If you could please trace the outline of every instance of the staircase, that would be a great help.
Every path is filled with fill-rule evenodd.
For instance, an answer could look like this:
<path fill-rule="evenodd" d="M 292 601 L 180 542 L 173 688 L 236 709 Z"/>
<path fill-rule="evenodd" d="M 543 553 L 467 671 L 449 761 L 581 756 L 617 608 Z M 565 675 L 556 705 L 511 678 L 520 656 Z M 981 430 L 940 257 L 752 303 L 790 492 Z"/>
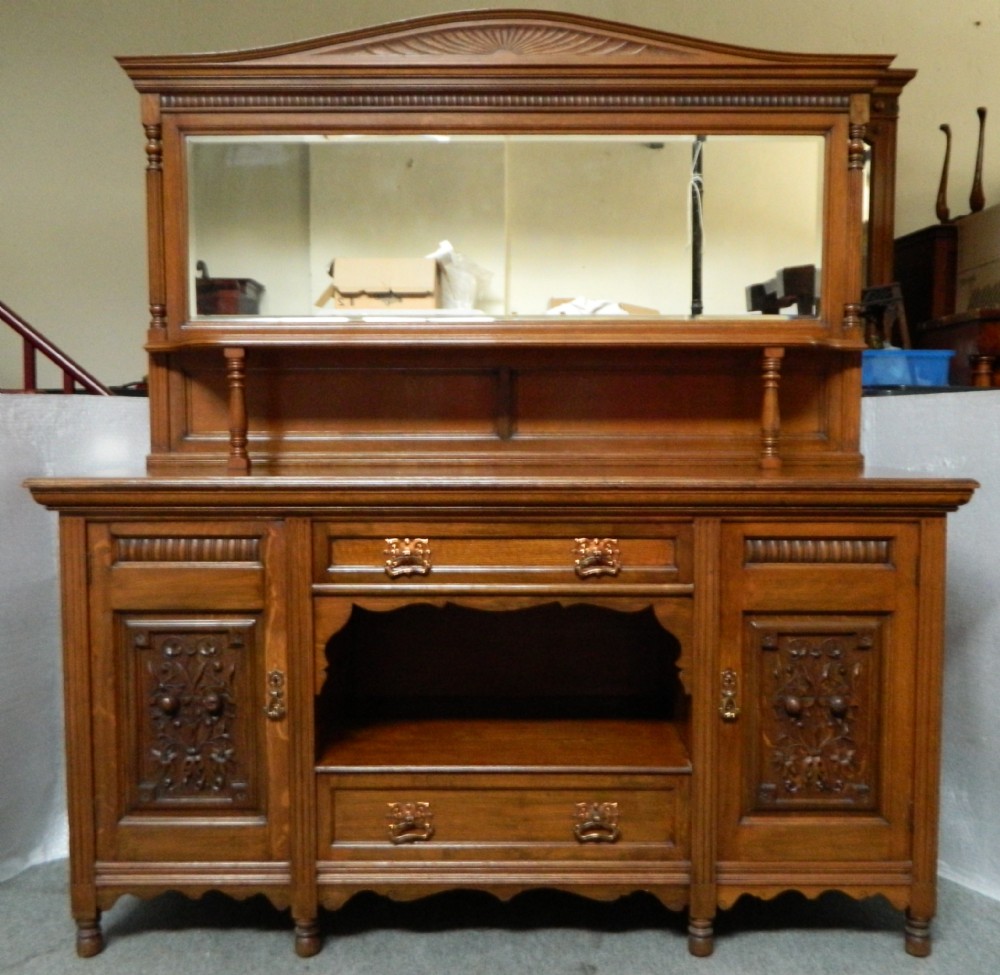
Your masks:
<path fill-rule="evenodd" d="M 22 383 L 20 388 L 10 389 L 0 389 L 2 393 L 27 393 L 50 392 L 75 393 L 82 392 L 106 396 L 115 395 L 115 391 L 103 384 L 80 366 L 19 315 L 0 301 L 0 320 L 16 332 L 22 338 Z M 37 383 L 37 357 L 40 352 L 62 372 L 62 386 L 60 390 L 39 390 Z"/>

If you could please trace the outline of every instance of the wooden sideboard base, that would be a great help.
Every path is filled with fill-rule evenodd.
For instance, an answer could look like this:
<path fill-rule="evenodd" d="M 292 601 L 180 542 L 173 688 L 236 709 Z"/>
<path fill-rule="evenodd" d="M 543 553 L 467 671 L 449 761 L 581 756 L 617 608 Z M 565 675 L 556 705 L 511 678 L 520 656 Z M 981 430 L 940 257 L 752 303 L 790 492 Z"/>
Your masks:
<path fill-rule="evenodd" d="M 240 478 L 178 481 L 36 480 L 28 483 L 37 500 L 60 512 L 71 822 L 72 899 L 81 957 L 102 950 L 99 914 L 124 893 L 263 894 L 293 916 L 295 951 L 306 958 L 320 949 L 318 914 L 365 890 L 406 899 L 455 888 L 482 889 L 503 898 L 541 886 L 608 900 L 639 889 L 689 916 L 690 953 L 711 954 L 714 913 L 746 893 L 769 897 L 786 890 L 884 896 L 909 914 L 906 951 L 926 954 L 934 883 L 942 605 L 945 514 L 971 496 L 972 481 L 875 477 L 818 482 L 781 477 L 732 481 L 617 484 L 613 492 L 538 484 L 531 494 L 501 485 L 364 487 L 332 481 Z"/>

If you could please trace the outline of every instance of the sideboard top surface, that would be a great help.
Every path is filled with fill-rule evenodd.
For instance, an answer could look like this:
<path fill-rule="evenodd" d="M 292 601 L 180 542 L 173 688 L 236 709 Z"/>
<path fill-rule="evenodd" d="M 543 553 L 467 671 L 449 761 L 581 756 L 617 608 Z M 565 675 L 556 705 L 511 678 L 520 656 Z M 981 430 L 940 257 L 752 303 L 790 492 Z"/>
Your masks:
<path fill-rule="evenodd" d="M 695 470 L 686 476 L 673 478 L 638 478 L 582 484 L 578 478 L 527 479 L 402 477 L 358 478 L 238 477 L 172 478 L 35 478 L 26 482 L 38 502 L 59 509 L 114 507 L 118 511 L 152 509 L 219 511 L 226 508 L 309 514 L 356 508 L 474 509 L 481 514 L 487 507 L 512 514 L 531 508 L 556 508 L 568 514 L 574 511 L 647 508 L 673 514 L 758 511 L 786 514 L 820 508 L 829 513 L 834 507 L 861 514 L 895 508 L 952 510 L 968 501 L 979 484 L 971 478 L 933 478 L 889 471 L 848 478 L 826 479 L 758 476 L 700 478 Z"/>

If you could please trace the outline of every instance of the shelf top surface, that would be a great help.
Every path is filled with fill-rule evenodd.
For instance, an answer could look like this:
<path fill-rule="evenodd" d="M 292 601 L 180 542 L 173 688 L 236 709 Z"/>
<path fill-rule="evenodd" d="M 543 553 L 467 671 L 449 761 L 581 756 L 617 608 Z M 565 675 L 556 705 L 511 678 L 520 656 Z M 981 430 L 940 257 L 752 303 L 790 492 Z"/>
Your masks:
<path fill-rule="evenodd" d="M 437 720 L 431 719 L 390 721 L 342 730 L 325 748 L 316 767 L 321 771 L 489 771 L 493 772 L 556 771 L 595 773 L 605 772 L 662 773 L 690 773 L 691 762 L 674 725 L 666 721 L 614 719 L 519 720 L 515 719 Z"/>
<path fill-rule="evenodd" d="M 430 346 L 479 347 L 638 347 L 717 346 L 746 347 L 827 345 L 859 352 L 865 345 L 858 329 L 830 330 L 819 319 L 772 316 L 741 318 L 702 316 L 693 318 L 622 316 L 507 318 L 478 315 L 372 314 L 354 318 L 234 318 L 200 319 L 182 328 L 178 337 L 151 331 L 146 346 L 151 351 L 169 351 L 176 348 L 228 346 L 241 347 L 273 346 L 394 347 Z"/>
<path fill-rule="evenodd" d="M 203 509 L 314 514 L 320 516 L 353 508 L 420 509 L 453 513 L 458 507 L 480 514 L 491 509 L 509 518 L 533 510 L 555 510 L 568 517 L 580 512 L 644 509 L 675 517 L 724 511 L 765 514 L 837 509 L 860 513 L 897 508 L 950 511 L 967 502 L 979 484 L 969 477 L 942 478 L 895 471 L 871 471 L 855 476 L 799 476 L 748 469 L 745 474 L 690 468 L 676 475 L 584 476 L 555 467 L 526 477 L 485 470 L 472 475 L 434 474 L 417 470 L 391 475 L 301 477 L 293 476 L 65 478 L 32 478 L 25 483 L 39 503 L 58 509 Z"/>

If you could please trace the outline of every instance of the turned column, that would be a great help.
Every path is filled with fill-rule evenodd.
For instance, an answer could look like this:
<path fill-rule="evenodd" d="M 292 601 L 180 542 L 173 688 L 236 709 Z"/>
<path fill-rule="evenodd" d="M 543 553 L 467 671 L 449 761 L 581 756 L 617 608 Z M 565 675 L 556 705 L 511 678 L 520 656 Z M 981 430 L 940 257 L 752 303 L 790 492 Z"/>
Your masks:
<path fill-rule="evenodd" d="M 761 448 L 760 467 L 765 470 L 776 470 L 783 466 L 779 451 L 780 435 L 780 421 L 779 394 L 781 365 L 785 350 L 781 348 L 772 347 L 763 349 L 762 378 L 763 383 L 761 433 Z"/>
<path fill-rule="evenodd" d="M 248 425 L 245 386 L 246 373 L 245 348 L 227 347 L 224 351 L 228 397 L 229 449 L 227 471 L 231 474 L 250 474 L 250 461 L 247 450 L 248 440 Z"/>

